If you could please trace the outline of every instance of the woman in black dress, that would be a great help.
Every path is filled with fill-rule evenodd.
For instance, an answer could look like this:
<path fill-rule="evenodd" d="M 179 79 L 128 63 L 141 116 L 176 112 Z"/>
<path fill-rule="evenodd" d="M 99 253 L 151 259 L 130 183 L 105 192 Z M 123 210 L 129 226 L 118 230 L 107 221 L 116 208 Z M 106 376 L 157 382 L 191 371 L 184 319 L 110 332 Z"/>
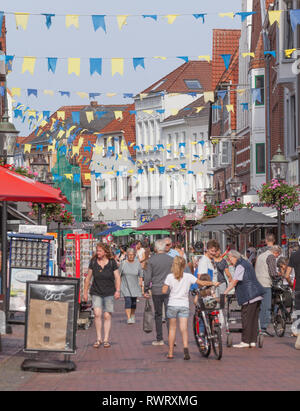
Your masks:
<path fill-rule="evenodd" d="M 93 276 L 92 286 L 90 290 L 95 318 L 95 323 L 97 336 L 97 340 L 94 345 L 94 348 L 99 348 L 102 343 L 105 349 L 110 347 L 109 338 L 111 327 L 111 317 L 114 310 L 114 299 L 120 299 L 120 292 L 121 282 L 117 263 L 114 259 L 109 246 L 102 243 L 97 243 L 96 254 L 91 260 L 84 286 L 84 300 L 87 302 L 90 283 Z M 102 312 L 104 319 L 104 339 L 102 342 Z"/>

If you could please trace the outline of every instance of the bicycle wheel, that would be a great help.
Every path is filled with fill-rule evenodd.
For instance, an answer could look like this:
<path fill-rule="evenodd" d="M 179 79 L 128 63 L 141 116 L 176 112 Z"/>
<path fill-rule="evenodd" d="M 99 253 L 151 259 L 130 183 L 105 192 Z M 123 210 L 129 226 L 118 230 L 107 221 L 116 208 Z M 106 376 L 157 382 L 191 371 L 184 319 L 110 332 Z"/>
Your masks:
<path fill-rule="evenodd" d="M 207 357 L 209 356 L 211 350 L 211 346 L 208 338 L 206 328 L 204 334 L 202 338 L 200 331 L 200 320 L 197 314 L 195 314 L 193 320 L 193 328 L 195 340 L 198 348 L 202 356 Z"/>
<path fill-rule="evenodd" d="M 216 325 L 212 323 L 211 325 L 212 329 L 212 336 L 213 334 L 212 343 L 213 349 L 216 359 L 219 360 L 222 358 L 223 349 L 222 348 L 222 338 L 221 329 L 219 325 Z"/>
<path fill-rule="evenodd" d="M 283 337 L 285 333 L 286 325 L 286 323 L 285 316 L 281 307 L 279 307 L 276 313 L 274 313 L 273 325 L 274 327 L 275 332 L 278 337 Z"/>

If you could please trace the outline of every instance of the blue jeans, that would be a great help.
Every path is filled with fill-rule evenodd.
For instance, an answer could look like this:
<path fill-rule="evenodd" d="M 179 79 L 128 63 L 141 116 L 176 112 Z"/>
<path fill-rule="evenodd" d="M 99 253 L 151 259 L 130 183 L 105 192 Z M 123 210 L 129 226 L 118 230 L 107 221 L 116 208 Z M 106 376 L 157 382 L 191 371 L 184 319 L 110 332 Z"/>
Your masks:
<path fill-rule="evenodd" d="M 260 327 L 262 330 L 266 330 L 271 321 L 271 311 L 272 295 L 272 291 L 271 287 L 264 287 L 265 293 L 262 300 L 260 312 L 259 316 L 260 322 Z"/>

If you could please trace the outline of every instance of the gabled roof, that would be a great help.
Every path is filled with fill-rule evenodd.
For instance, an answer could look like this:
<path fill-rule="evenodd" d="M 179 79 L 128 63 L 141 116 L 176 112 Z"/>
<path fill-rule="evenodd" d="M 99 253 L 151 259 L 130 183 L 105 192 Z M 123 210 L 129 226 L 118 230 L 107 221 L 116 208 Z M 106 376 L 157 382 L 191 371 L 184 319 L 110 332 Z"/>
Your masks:
<path fill-rule="evenodd" d="M 211 91 L 211 64 L 205 61 L 190 61 L 185 63 L 153 84 L 141 93 L 148 93 L 152 92 L 155 93 L 159 92 L 176 93 L 200 93 L 204 91 Z M 198 80 L 203 88 L 200 89 L 190 89 L 187 85 L 184 80 Z"/>
<path fill-rule="evenodd" d="M 166 118 L 163 122 L 164 123 L 168 123 L 166 122 L 178 120 L 186 118 L 197 117 L 201 118 L 202 117 L 209 116 L 210 106 L 210 104 L 204 102 L 204 97 L 199 97 L 201 98 L 197 99 L 193 102 L 182 109 L 176 114 L 178 115 L 172 115 Z M 201 111 L 197 110 L 198 107 L 205 107 Z"/>
<path fill-rule="evenodd" d="M 212 88 L 214 91 L 216 87 L 225 71 L 224 61 L 221 55 L 224 54 L 229 54 L 233 55 L 236 51 L 239 46 L 239 41 L 241 34 L 241 30 L 221 29 L 213 29 L 213 45 L 212 68 Z"/>

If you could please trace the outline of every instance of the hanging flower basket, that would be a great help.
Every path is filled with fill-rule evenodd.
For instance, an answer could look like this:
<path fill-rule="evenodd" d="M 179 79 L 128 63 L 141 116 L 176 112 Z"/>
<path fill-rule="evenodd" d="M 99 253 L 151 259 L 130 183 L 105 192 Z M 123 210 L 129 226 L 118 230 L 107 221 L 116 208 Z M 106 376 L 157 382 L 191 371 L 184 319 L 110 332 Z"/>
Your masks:
<path fill-rule="evenodd" d="M 263 184 L 261 190 L 257 191 L 260 201 L 264 203 L 268 206 L 274 208 L 278 210 L 281 208 L 282 211 L 293 210 L 298 206 L 300 202 L 299 191 L 299 187 L 289 185 L 284 181 L 280 181 L 276 179 L 272 179 L 270 182 Z"/>

